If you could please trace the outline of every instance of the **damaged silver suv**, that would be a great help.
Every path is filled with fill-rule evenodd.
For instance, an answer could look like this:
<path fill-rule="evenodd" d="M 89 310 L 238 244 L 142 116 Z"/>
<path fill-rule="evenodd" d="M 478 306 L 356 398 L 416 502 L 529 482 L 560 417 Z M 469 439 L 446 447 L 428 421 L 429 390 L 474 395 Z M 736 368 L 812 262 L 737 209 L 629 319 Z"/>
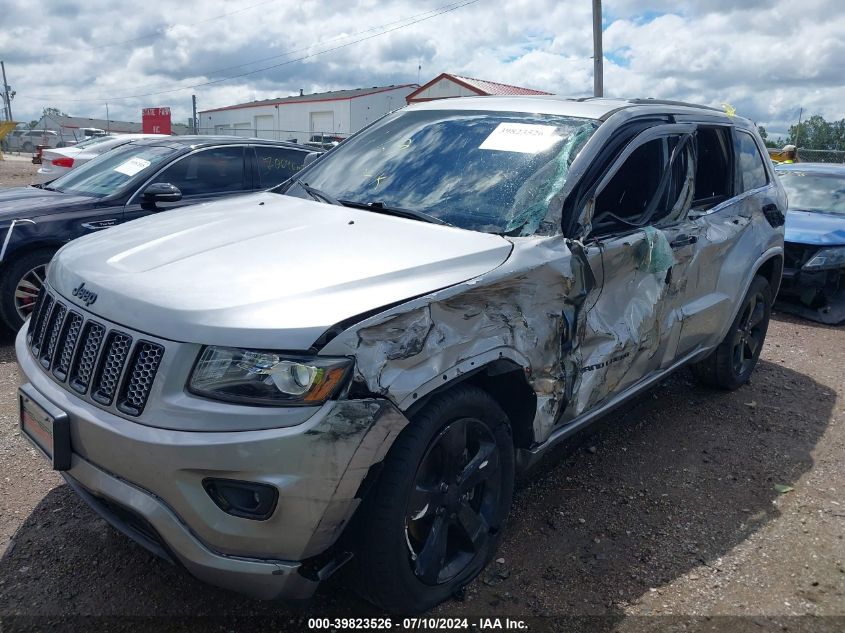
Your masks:
<path fill-rule="evenodd" d="M 418 612 L 437 604 L 471 581 L 493 557 L 511 504 L 514 477 L 554 445 L 687 363 L 707 385 L 732 390 L 747 382 L 760 354 L 783 265 L 784 194 L 753 124 L 709 108 L 661 101 L 521 97 L 448 99 L 417 105 L 389 114 L 321 157 L 279 189 L 152 216 L 71 242 L 57 253 L 33 316 L 17 337 L 16 350 L 26 381 L 20 391 L 22 430 L 85 501 L 125 534 L 207 582 L 263 598 L 310 596 L 320 581 L 350 559 L 365 597 L 391 612 Z"/>

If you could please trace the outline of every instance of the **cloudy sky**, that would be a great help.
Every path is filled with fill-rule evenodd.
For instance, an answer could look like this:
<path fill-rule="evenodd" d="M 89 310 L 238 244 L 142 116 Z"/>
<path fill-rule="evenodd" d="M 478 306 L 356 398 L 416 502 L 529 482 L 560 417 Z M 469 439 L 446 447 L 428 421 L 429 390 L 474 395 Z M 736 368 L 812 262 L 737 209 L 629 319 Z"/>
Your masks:
<path fill-rule="evenodd" d="M 17 93 L 12 105 L 15 120 L 39 119 L 42 108 L 51 105 L 75 116 L 105 117 L 107 101 L 111 119 L 139 121 L 142 106 L 171 106 L 174 121 L 185 122 L 190 115 L 190 94 L 197 94 L 200 110 L 249 100 L 336 89 L 417 82 L 418 72 L 422 83 L 444 71 L 540 89 L 563 95 L 584 96 L 592 92 L 591 0 L 472 0 L 205 0 L 126 2 L 122 0 L 0 0 L 0 59 L 5 61 L 8 82 Z M 687 100 L 715 105 L 726 102 L 776 135 L 796 121 L 801 106 L 805 115 L 819 113 L 829 119 L 845 118 L 845 17 L 840 0 L 695 0 L 604 0 L 605 95 L 610 96 L 647 96 Z"/>

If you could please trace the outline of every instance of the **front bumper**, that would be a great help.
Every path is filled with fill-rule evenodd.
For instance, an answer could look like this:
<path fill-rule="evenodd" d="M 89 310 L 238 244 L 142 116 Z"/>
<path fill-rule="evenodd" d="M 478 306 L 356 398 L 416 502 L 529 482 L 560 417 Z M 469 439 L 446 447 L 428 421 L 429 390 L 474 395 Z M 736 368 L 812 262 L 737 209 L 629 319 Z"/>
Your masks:
<path fill-rule="evenodd" d="M 377 399 L 330 402 L 298 426 L 237 432 L 178 431 L 137 423 L 94 406 L 58 385 L 38 364 L 26 346 L 25 326 L 16 339 L 16 350 L 21 370 L 36 393 L 69 416 L 72 454 L 70 469 L 62 473 L 79 494 L 111 523 L 155 553 L 174 559 L 201 580 L 260 598 L 309 596 L 318 582 L 302 574 L 301 561 L 322 553 L 334 544 L 358 506 L 360 485 L 372 465 L 380 462 L 407 420 L 389 401 Z M 201 481 L 209 476 L 270 484 L 280 491 L 276 511 L 262 522 L 233 516 L 220 509 L 204 490 Z"/>
<path fill-rule="evenodd" d="M 784 270 L 776 307 L 783 311 L 826 324 L 837 324 L 845 322 L 845 268 L 815 271 L 806 271 L 798 267 L 786 266 Z"/>

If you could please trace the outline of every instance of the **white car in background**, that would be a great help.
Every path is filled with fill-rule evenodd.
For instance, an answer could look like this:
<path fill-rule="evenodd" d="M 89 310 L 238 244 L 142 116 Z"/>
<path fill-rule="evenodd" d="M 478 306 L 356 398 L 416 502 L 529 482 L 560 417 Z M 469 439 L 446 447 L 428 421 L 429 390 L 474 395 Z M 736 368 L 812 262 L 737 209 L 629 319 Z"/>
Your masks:
<path fill-rule="evenodd" d="M 31 185 L 44 185 L 63 175 L 69 171 L 102 154 L 136 139 L 166 136 L 159 134 L 123 134 L 115 135 L 94 136 L 71 147 L 45 149 L 42 154 L 40 167 L 34 176 Z"/>

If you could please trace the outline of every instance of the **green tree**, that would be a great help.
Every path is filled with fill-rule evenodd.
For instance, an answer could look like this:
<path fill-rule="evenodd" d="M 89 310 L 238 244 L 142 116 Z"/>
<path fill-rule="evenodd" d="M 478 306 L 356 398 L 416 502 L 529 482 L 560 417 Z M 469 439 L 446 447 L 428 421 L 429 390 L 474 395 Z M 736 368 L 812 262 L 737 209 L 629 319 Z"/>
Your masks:
<path fill-rule="evenodd" d="M 42 116 L 68 116 L 66 113 L 57 108 L 53 107 L 45 107 L 42 112 Z"/>
<path fill-rule="evenodd" d="M 790 126 L 787 138 L 787 143 L 796 145 L 800 148 L 819 150 L 845 150 L 845 119 L 838 121 L 826 121 L 821 115 L 815 114 L 799 124 Z"/>

